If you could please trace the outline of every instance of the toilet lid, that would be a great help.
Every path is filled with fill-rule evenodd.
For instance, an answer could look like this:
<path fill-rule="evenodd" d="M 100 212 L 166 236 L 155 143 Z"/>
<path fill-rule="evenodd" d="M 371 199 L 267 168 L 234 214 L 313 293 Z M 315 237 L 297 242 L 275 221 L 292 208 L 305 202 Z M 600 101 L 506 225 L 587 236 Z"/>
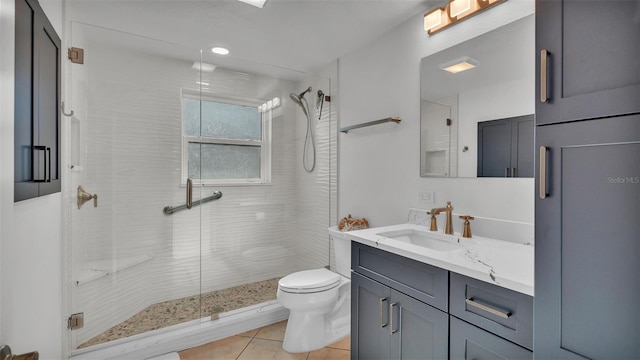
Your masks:
<path fill-rule="evenodd" d="M 326 269 L 322 268 L 321 269 L 307 270 L 294 273 L 286 276 L 279 280 L 278 284 L 280 289 L 283 291 L 293 293 L 307 293 L 318 292 L 328 290 L 340 284 L 340 275 Z"/>

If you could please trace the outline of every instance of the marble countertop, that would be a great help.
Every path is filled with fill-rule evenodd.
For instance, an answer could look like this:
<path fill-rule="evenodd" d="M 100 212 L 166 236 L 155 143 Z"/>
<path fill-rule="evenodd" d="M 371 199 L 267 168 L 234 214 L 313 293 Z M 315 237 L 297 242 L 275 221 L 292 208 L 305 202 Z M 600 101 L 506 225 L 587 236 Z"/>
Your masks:
<path fill-rule="evenodd" d="M 421 225 L 407 224 L 394 225 L 339 233 L 334 230 L 331 236 L 338 236 L 428 264 L 509 289 L 532 296 L 534 295 L 534 246 L 530 244 L 520 244 L 506 241 L 474 236 L 470 239 L 462 238 L 459 233 L 452 235 L 438 234 L 439 237 L 444 237 L 449 241 L 462 245 L 460 249 L 449 251 L 438 251 L 378 235 L 379 233 L 410 229 L 421 231 L 429 231 L 427 227 Z"/>

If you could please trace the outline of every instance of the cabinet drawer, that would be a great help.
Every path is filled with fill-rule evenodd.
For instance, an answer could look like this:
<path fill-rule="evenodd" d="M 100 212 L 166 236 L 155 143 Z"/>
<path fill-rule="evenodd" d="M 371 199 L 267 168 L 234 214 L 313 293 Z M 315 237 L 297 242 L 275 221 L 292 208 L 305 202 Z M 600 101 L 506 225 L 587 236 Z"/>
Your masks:
<path fill-rule="evenodd" d="M 441 310 L 446 312 L 448 307 L 448 271 L 410 259 L 352 241 L 352 270 L 368 277 Z"/>
<path fill-rule="evenodd" d="M 525 359 L 529 360 L 533 359 L 533 355 L 532 351 L 519 346 L 502 338 L 456 318 L 450 315 L 450 359 L 472 359 L 477 360 L 494 359 L 499 358 L 516 360 Z"/>
<path fill-rule="evenodd" d="M 450 274 L 450 314 L 473 324 L 531 350 L 533 349 L 533 297 L 491 284 L 454 273 Z"/>

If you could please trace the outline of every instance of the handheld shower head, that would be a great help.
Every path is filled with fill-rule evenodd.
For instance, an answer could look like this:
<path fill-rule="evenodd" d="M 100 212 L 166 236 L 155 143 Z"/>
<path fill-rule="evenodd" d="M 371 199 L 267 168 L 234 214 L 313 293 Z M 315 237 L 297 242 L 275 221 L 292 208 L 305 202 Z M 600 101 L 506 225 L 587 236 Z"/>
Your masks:
<path fill-rule="evenodd" d="M 310 92 L 312 89 L 313 88 L 309 87 L 308 88 L 299 94 L 291 93 L 290 92 L 290 97 L 293 101 L 299 105 L 302 105 L 302 99 L 306 93 Z"/>
<path fill-rule="evenodd" d="M 305 94 L 312 91 L 312 87 L 308 87 L 308 88 L 299 94 L 290 93 L 290 97 L 294 102 L 300 106 L 307 119 L 307 129 L 304 146 L 303 153 L 303 166 L 306 172 L 311 172 L 314 170 L 316 162 L 316 151 L 311 122 L 308 111 L 309 105 L 307 101 L 304 97 Z M 308 157 L 308 149 L 310 145 L 312 153 L 312 162 L 310 166 L 307 165 Z"/>
<path fill-rule="evenodd" d="M 306 111 L 304 104 L 303 106 L 302 99 L 303 99 L 305 94 L 309 92 L 311 92 L 312 88 L 308 86 L 308 88 L 299 94 L 291 93 L 290 94 L 290 98 L 298 105 L 302 108 L 303 112 L 307 115 L 307 109 Z"/>

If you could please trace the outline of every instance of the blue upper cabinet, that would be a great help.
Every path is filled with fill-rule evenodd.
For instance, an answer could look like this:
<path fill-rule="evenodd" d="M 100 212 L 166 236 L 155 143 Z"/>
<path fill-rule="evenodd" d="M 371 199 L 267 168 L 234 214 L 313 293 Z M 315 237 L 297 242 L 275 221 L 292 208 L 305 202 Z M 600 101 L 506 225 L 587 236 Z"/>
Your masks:
<path fill-rule="evenodd" d="M 640 16 L 640 2 L 625 0 L 618 1 L 602 0 L 595 1 L 565 0 L 537 0 L 536 5 L 536 63 L 537 67 L 536 98 L 536 124 L 547 124 L 630 114 L 640 112 Z"/>

